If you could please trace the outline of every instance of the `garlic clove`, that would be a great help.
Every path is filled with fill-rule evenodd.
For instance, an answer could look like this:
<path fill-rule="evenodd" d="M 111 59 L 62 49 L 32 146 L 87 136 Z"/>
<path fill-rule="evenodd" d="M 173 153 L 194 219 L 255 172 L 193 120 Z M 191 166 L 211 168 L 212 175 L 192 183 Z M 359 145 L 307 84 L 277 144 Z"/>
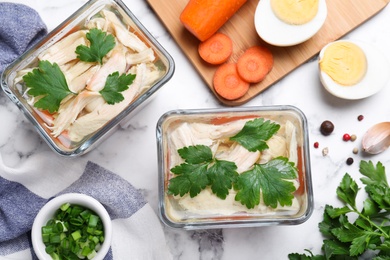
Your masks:
<path fill-rule="evenodd" d="M 390 145 L 390 122 L 383 122 L 375 125 L 370 128 L 364 135 L 362 139 L 362 145 L 363 151 L 364 151 L 370 154 L 378 154 L 382 152 L 387 149 Z"/>

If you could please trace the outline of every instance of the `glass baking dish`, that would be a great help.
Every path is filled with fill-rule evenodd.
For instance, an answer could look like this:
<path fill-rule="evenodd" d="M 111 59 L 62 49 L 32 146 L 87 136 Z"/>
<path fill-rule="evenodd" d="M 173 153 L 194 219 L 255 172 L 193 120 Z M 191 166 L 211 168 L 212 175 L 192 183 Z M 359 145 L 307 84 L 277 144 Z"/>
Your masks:
<path fill-rule="evenodd" d="M 3 72 L 1 79 L 1 86 L 5 93 L 20 109 L 34 126 L 40 135 L 54 151 L 61 155 L 68 156 L 76 156 L 84 154 L 91 150 L 112 133 L 123 123 L 142 108 L 150 99 L 172 76 L 174 72 L 174 62 L 172 58 L 166 51 L 137 19 L 121 0 L 93 0 L 88 2 L 51 32 L 42 40 L 20 57 Z M 73 103 L 62 110 L 62 117 L 65 123 L 61 123 L 60 117 L 61 106 L 65 107 L 66 100 L 70 95 L 63 99 L 57 112 L 52 113 L 45 109 L 34 107 L 39 96 L 34 98 L 29 93 L 30 88 L 25 81 L 24 76 L 38 68 L 38 64 L 46 61 L 58 64 L 66 79 L 69 86 L 75 87 L 74 79 L 89 78 L 80 84 L 85 88 L 71 97 Z M 113 69 L 120 71 L 125 69 L 124 73 L 138 75 L 129 86 L 129 90 L 123 91 L 124 103 L 117 103 L 113 106 L 109 107 L 98 92 L 92 87 L 93 91 L 86 91 L 88 84 L 92 85 L 93 77 L 87 75 L 96 75 L 101 72 L 94 82 L 102 81 L 103 77 L 107 77 L 108 72 L 114 74 Z M 74 57 L 80 41 L 87 46 L 91 44 L 87 35 L 92 32 L 92 28 L 98 29 L 104 33 L 113 35 L 115 39 L 115 47 L 103 59 L 101 63 L 83 62 L 78 57 Z M 79 97 L 79 101 L 88 96 L 96 96 L 86 105 L 75 100 Z M 88 69 L 80 75 L 77 74 L 86 63 Z M 107 64 L 111 60 L 111 66 L 125 64 L 111 69 Z M 73 40 L 73 35 L 81 34 Z M 134 93 L 129 93 L 132 86 Z M 68 38 L 69 42 L 64 44 Z"/>
<path fill-rule="evenodd" d="M 266 106 L 260 107 L 184 110 L 170 111 L 161 116 L 157 124 L 156 133 L 158 150 L 159 212 L 160 218 L 166 225 L 174 228 L 199 229 L 264 226 L 273 225 L 291 225 L 303 223 L 311 216 L 313 209 L 313 198 L 307 120 L 300 110 L 292 106 Z M 215 181 L 216 171 L 210 169 L 219 162 L 211 158 L 204 171 L 202 164 L 210 159 L 204 153 L 209 149 L 215 159 L 234 162 L 238 176 L 247 176 L 255 172 L 253 169 L 265 169 L 262 175 L 258 170 L 250 182 L 260 184 L 260 188 L 249 194 L 260 197 L 258 203 L 250 204 L 251 199 L 243 200 L 244 189 L 239 179 L 233 179 L 231 187 L 223 181 Z M 261 129 L 249 145 L 265 138 L 267 146 L 255 151 L 249 151 L 238 141 L 232 137 L 243 131 L 247 133 L 248 138 L 252 133 L 249 128 L 243 129 L 248 125 L 257 125 L 254 129 Z M 268 187 L 275 186 L 284 183 L 289 190 L 290 202 L 286 202 L 279 194 L 284 193 L 283 188 L 276 192 L 270 192 L 264 181 L 271 171 L 276 176 L 287 168 L 296 174 L 291 177 L 282 177 L 276 181 L 270 181 Z M 225 198 L 219 196 L 220 183 L 225 183 L 228 190 Z M 215 168 L 226 176 L 234 176 L 227 174 L 232 171 L 226 167 Z M 274 129 L 271 137 L 264 138 L 269 129 Z M 275 205 L 274 197 L 280 197 Z M 198 153 L 193 151 L 203 151 Z"/>

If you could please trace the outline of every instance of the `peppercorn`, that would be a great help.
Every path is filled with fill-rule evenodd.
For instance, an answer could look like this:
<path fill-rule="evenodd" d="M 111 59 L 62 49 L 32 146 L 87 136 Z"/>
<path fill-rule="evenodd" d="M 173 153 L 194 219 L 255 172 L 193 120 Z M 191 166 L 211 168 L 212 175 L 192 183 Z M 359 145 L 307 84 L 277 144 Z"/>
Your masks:
<path fill-rule="evenodd" d="M 334 125 L 331 121 L 327 120 L 326 120 L 324 121 L 323 121 L 320 127 L 320 132 L 324 135 L 326 136 L 331 134 L 334 130 Z"/>
<path fill-rule="evenodd" d="M 346 134 L 343 135 L 343 139 L 344 141 L 348 141 L 352 138 L 351 137 L 350 135 L 346 133 Z"/>
<path fill-rule="evenodd" d="M 357 119 L 359 120 L 357 121 L 361 121 L 365 118 L 364 117 L 363 115 L 359 115 Z"/>
<path fill-rule="evenodd" d="M 326 148 L 323 148 L 322 153 L 323 156 L 327 156 L 329 151 L 328 147 L 324 147 Z"/>
<path fill-rule="evenodd" d="M 354 134 L 350 136 L 350 139 L 352 142 L 356 140 L 357 138 L 358 137 Z"/>
<path fill-rule="evenodd" d="M 314 148 L 318 148 L 319 147 L 319 143 L 317 142 L 314 143 Z"/>
<path fill-rule="evenodd" d="M 354 149 L 353 147 L 353 153 L 356 154 L 357 154 L 359 150 L 358 149 L 356 146 Z"/>
<path fill-rule="evenodd" d="M 347 165 L 352 165 L 354 161 L 353 158 L 349 157 L 346 161 Z"/>

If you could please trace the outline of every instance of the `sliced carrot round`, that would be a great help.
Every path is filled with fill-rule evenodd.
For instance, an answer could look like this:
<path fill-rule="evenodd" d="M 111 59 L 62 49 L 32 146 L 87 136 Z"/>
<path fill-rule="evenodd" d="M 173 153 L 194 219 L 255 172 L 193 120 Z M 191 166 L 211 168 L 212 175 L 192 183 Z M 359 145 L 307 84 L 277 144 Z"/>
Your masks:
<path fill-rule="evenodd" d="M 265 77 L 271 70 L 273 66 L 273 56 L 270 50 L 263 46 L 254 46 L 249 48 L 238 58 L 237 63 L 237 69 L 240 76 L 246 81 L 253 83 L 257 83 L 263 80 Z"/>
<path fill-rule="evenodd" d="M 217 68 L 213 78 L 213 85 L 216 92 L 222 97 L 228 100 L 234 100 L 240 98 L 246 94 L 249 89 L 250 84 L 242 79 L 239 75 L 237 71 L 237 67 L 236 63 L 225 63 Z"/>
<path fill-rule="evenodd" d="M 227 61 L 232 53 L 233 49 L 233 43 L 230 37 L 222 33 L 216 33 L 205 41 L 201 42 L 198 47 L 198 51 L 201 58 L 205 61 L 209 63 L 214 65 L 221 64 Z"/>

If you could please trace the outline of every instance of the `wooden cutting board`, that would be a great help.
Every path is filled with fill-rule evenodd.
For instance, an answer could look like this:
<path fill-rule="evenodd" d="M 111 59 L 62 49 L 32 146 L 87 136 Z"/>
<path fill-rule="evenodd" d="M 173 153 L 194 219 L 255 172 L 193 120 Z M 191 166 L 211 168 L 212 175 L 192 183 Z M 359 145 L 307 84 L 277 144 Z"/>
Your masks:
<path fill-rule="evenodd" d="M 274 66 L 272 70 L 263 81 L 257 84 L 252 84 L 247 94 L 242 98 L 232 101 L 227 100 L 222 98 L 216 94 L 212 86 L 212 78 L 217 66 L 209 65 L 201 60 L 197 52 L 197 47 L 200 41 L 187 31 L 180 22 L 179 17 L 188 0 L 171 0 L 167 1 L 159 0 L 147 0 L 185 54 L 195 67 L 216 97 L 224 104 L 230 106 L 237 106 L 245 103 L 278 81 L 299 66 L 315 56 L 326 44 L 338 39 L 352 30 L 368 19 L 376 14 L 388 4 L 390 0 L 327 0 L 328 11 L 328 15 L 324 25 L 318 33 L 307 41 L 298 45 L 289 47 L 282 47 L 268 46 L 274 54 Z M 259 0 L 249 0 L 241 8 L 220 30 L 228 35 L 233 39 L 234 45 L 233 54 L 229 61 L 236 61 L 246 48 L 255 45 L 266 45 L 261 39 L 256 32 L 254 24 L 254 14 Z"/>

